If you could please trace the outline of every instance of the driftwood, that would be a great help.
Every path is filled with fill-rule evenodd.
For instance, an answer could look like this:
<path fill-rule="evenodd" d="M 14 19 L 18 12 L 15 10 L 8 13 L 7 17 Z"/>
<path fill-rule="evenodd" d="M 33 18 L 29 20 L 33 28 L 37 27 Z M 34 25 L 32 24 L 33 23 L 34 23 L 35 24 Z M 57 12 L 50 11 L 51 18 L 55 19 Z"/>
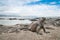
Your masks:
<path fill-rule="evenodd" d="M 38 32 L 39 32 L 40 28 L 41 30 L 42 28 L 45 33 L 46 31 L 44 27 L 44 24 L 45 18 L 40 19 L 42 20 L 39 19 L 38 21 L 34 22 L 30 25 L 31 27 L 30 31 L 31 30 L 33 32 Z M 38 26 L 39 26 L 39 27 L 38 31 L 36 31 L 36 30 Z"/>
<path fill-rule="evenodd" d="M 32 32 L 36 32 L 36 29 L 38 25 L 36 21 L 35 23 L 33 23 L 29 26 L 31 26 L 31 29 L 30 29 Z"/>

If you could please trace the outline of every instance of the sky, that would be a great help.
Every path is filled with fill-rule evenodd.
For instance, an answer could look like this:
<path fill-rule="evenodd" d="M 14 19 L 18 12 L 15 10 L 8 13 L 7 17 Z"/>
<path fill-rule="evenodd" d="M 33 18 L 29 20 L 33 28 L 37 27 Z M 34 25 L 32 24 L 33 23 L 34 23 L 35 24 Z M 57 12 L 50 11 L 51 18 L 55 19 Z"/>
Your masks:
<path fill-rule="evenodd" d="M 46 17 L 51 17 L 60 16 L 60 0 L 0 0 L 0 16 L 1 14 L 6 15 L 14 15 L 27 16 L 34 16 L 43 17 L 41 16 Z"/>

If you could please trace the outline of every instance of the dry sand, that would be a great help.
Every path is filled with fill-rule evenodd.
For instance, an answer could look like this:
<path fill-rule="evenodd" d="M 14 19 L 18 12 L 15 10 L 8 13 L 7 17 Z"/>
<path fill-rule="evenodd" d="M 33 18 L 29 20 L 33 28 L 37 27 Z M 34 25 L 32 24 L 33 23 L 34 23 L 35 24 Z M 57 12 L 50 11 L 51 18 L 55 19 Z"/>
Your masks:
<path fill-rule="evenodd" d="M 51 33 L 44 33 L 41 29 L 40 33 L 44 34 L 42 35 L 38 34 L 34 32 L 21 30 L 17 33 L 16 32 L 10 33 L 4 33 L 0 34 L 0 40 L 60 40 L 60 27 L 55 27 L 51 25 L 50 26 L 46 26 L 46 30 Z M 48 29 L 48 27 L 49 27 L 49 28 Z"/>

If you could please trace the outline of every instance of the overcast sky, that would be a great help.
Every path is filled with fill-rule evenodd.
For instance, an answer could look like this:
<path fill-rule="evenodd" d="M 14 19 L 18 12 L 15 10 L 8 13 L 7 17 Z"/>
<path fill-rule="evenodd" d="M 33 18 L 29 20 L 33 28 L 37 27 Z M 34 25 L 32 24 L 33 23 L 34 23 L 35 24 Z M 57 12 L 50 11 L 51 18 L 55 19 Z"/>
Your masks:
<path fill-rule="evenodd" d="M 60 16 L 60 0 L 0 0 L 0 14 L 13 15 L 27 16 L 46 16 L 44 17 L 49 16 Z"/>

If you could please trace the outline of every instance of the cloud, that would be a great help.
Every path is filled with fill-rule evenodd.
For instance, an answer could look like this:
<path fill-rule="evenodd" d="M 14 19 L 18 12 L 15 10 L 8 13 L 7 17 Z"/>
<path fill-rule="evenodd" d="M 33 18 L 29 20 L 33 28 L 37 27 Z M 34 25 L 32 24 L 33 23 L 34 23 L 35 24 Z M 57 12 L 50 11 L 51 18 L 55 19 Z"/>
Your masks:
<path fill-rule="evenodd" d="M 60 16 L 60 9 L 56 7 L 58 6 L 54 5 L 56 6 L 46 5 L 38 5 L 30 6 L 26 5 L 28 6 L 23 6 L 17 7 L 19 6 L 13 7 L 9 7 L 9 9 L 4 11 L 3 13 L 4 13 L 7 14 L 5 13 L 12 14 L 16 14 L 22 16 Z"/>
<path fill-rule="evenodd" d="M 60 6 L 54 5 L 49 5 L 45 4 L 35 5 L 30 4 L 32 5 L 23 5 L 28 3 L 31 2 L 42 1 L 40 0 L 4 0 L 6 1 L 3 0 L 2 3 L 4 4 L 5 2 L 5 5 L 4 6 L 0 6 L 0 13 L 5 14 L 9 14 L 10 16 L 10 14 L 23 16 L 60 16 L 60 8 L 57 8 Z M 50 2 L 50 4 L 56 4 L 56 2 Z"/>
<path fill-rule="evenodd" d="M 20 6 L 25 4 L 26 3 L 37 1 L 40 1 L 38 0 L 0 0 L 0 6 Z"/>
<path fill-rule="evenodd" d="M 53 5 L 57 3 L 58 2 L 51 2 L 49 3 Z"/>

